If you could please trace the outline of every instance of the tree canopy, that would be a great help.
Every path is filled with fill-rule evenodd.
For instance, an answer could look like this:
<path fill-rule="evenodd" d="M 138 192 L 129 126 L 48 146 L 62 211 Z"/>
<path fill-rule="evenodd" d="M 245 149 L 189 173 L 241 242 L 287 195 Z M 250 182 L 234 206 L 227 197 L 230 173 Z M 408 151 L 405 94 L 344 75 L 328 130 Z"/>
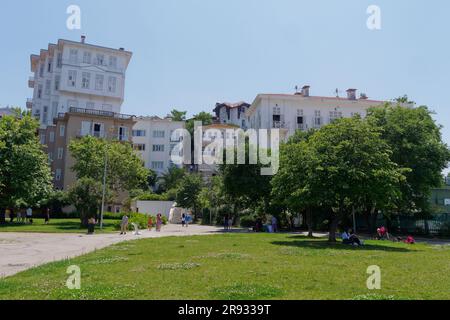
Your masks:
<path fill-rule="evenodd" d="M 52 178 L 48 162 L 48 158 L 44 152 L 36 134 L 39 126 L 37 121 L 29 116 L 25 115 L 20 117 L 7 116 L 0 118 L 0 208 L 13 208 L 23 206 L 32 206 L 37 204 L 39 200 L 46 197 L 52 191 Z M 3 215 L 4 210 L 1 210 Z"/>

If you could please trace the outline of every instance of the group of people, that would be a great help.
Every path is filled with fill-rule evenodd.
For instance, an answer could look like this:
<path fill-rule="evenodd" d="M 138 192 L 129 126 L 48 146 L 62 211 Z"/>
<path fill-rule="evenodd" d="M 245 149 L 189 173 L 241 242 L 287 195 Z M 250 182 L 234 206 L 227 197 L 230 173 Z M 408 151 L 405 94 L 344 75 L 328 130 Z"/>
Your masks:
<path fill-rule="evenodd" d="M 29 208 L 22 208 L 17 211 L 17 213 L 15 213 L 13 209 L 7 209 L 5 212 L 5 216 L 8 217 L 9 215 L 10 223 L 13 223 L 15 220 L 19 223 L 26 223 L 33 224 L 33 211 L 31 207 L 27 207 Z M 44 224 L 48 224 L 50 221 L 50 209 L 48 208 L 43 208 L 43 212 L 42 212 L 44 219 Z"/>
<path fill-rule="evenodd" d="M 231 215 L 227 214 L 224 216 L 224 220 L 223 222 L 224 226 L 224 230 L 227 231 L 228 231 L 232 230 L 233 224 L 233 217 Z"/>
<path fill-rule="evenodd" d="M 348 230 L 344 230 L 344 231 L 341 236 L 343 243 L 351 245 L 360 246 L 364 244 L 358 237 L 351 228 Z M 377 240 L 388 240 L 392 239 L 386 227 L 382 226 L 382 227 L 377 228 L 377 234 L 375 238 Z M 415 243 L 415 239 L 410 235 L 404 239 L 401 237 L 396 237 L 392 238 L 394 240 L 392 241 L 404 242 L 408 244 L 413 244 Z"/>
<path fill-rule="evenodd" d="M 153 216 L 149 216 L 147 223 L 147 227 L 150 232 L 153 228 L 154 223 L 157 230 L 155 231 L 160 232 L 163 224 L 162 214 L 158 213 L 156 217 L 156 219 L 155 224 L 152 217 Z M 129 221 L 129 217 L 125 214 L 122 218 L 120 226 L 121 226 L 121 231 L 120 235 L 126 235 L 126 234 L 128 230 Z"/>
<path fill-rule="evenodd" d="M 273 215 L 270 219 L 270 220 L 269 224 L 265 225 L 267 226 L 266 230 L 269 232 L 273 232 L 274 233 L 278 232 L 278 221 L 276 217 L 274 216 Z M 257 232 L 261 232 L 265 231 L 265 230 L 262 218 L 258 218 L 256 221 L 255 226 L 253 229 L 253 231 Z"/>

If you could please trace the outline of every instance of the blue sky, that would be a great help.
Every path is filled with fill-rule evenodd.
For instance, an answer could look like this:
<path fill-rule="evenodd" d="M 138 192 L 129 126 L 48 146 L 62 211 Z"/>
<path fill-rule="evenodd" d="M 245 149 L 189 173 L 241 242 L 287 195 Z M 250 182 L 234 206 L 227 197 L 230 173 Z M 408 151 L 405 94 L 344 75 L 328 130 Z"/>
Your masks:
<path fill-rule="evenodd" d="M 27 86 L 29 71 L 29 56 L 60 38 L 79 40 L 81 34 L 86 34 L 87 42 L 116 48 L 124 47 L 134 53 L 127 75 L 126 97 L 122 113 L 153 115 L 165 115 L 174 107 L 186 110 L 191 114 L 204 110 L 211 111 L 217 101 L 252 101 L 258 93 L 292 93 L 295 85 L 310 84 L 313 95 L 332 95 L 335 89 L 357 88 L 372 98 L 388 99 L 405 94 L 418 103 L 428 105 L 437 112 L 436 119 L 442 125 L 445 141 L 450 144 L 450 118 L 447 114 L 450 81 L 449 0 L 397 0 L 318 0 L 314 1 L 292 0 L 157 0 L 95 0 L 87 1 L 43 0 L 37 1 L 10 0 L 0 2 L 0 32 L 2 46 L 0 64 L 0 105 L 23 105 L 32 92 Z M 80 5 L 82 12 L 82 30 L 69 31 L 66 27 L 66 8 L 71 4 Z M 382 30 L 372 32 L 366 27 L 367 7 L 372 4 L 379 5 L 382 16 Z"/>

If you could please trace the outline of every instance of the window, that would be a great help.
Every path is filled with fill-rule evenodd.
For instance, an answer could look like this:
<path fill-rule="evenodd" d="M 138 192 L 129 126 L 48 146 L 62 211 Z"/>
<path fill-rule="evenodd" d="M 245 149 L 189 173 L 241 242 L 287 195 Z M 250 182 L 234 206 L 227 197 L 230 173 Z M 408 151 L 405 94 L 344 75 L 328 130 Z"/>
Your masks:
<path fill-rule="evenodd" d="M 321 112 L 316 110 L 315 112 L 314 125 L 316 128 L 321 126 L 322 125 Z"/>
<path fill-rule="evenodd" d="M 146 131 L 144 130 L 132 130 L 132 136 L 135 137 L 145 137 L 146 135 Z"/>
<path fill-rule="evenodd" d="M 101 91 L 103 90 L 104 76 L 102 75 L 97 74 L 96 76 L 95 85 L 95 89 Z"/>
<path fill-rule="evenodd" d="M 114 68 L 114 70 L 117 66 L 117 57 L 113 56 L 110 56 L 109 59 L 109 67 Z"/>
<path fill-rule="evenodd" d="M 151 164 L 151 169 L 158 170 L 162 170 L 164 167 L 164 162 L 160 161 L 152 161 Z"/>
<path fill-rule="evenodd" d="M 91 54 L 92 53 L 88 52 L 85 51 L 83 55 L 83 63 L 87 64 L 91 64 Z"/>
<path fill-rule="evenodd" d="M 105 137 L 104 136 L 104 124 L 102 123 L 94 123 L 93 126 L 93 136 L 101 138 Z"/>
<path fill-rule="evenodd" d="M 342 112 L 334 111 L 330 111 L 330 122 L 332 122 L 336 120 L 337 119 L 342 118 Z"/>
<path fill-rule="evenodd" d="M 152 151 L 155 152 L 164 152 L 164 145 L 153 145 L 152 147 Z"/>
<path fill-rule="evenodd" d="M 41 63 L 39 71 L 39 76 L 42 78 L 44 75 L 44 68 L 45 68 L 44 64 Z"/>
<path fill-rule="evenodd" d="M 273 108 L 273 114 L 276 115 L 280 115 L 281 111 L 281 108 L 277 106 Z"/>
<path fill-rule="evenodd" d="M 134 146 L 133 144 L 134 150 L 141 151 L 145 151 L 145 144 L 134 144 Z"/>
<path fill-rule="evenodd" d="M 153 138 L 164 138 L 165 136 L 165 131 L 161 130 L 156 130 L 154 131 L 153 132 Z"/>
<path fill-rule="evenodd" d="M 57 55 L 57 68 L 61 68 L 62 66 L 62 54 L 60 51 Z"/>
<path fill-rule="evenodd" d="M 86 109 L 95 109 L 95 103 L 93 102 L 88 101 L 87 103 L 86 101 Z"/>
<path fill-rule="evenodd" d="M 78 50 L 74 49 L 70 49 L 70 54 L 69 59 L 70 63 L 76 64 L 78 61 Z"/>
<path fill-rule="evenodd" d="M 49 74 L 52 70 L 52 61 L 54 60 L 50 59 L 48 61 L 47 67 L 47 71 Z"/>
<path fill-rule="evenodd" d="M 87 89 L 91 88 L 90 87 L 90 78 L 91 74 L 87 72 L 83 72 L 82 75 L 82 88 Z"/>
<path fill-rule="evenodd" d="M 77 71 L 73 70 L 69 70 L 68 73 L 68 86 L 71 87 L 75 87 L 76 83 Z"/>
<path fill-rule="evenodd" d="M 65 125 L 60 125 L 60 137 L 64 137 L 65 133 Z"/>
<path fill-rule="evenodd" d="M 51 80 L 46 80 L 45 87 L 45 93 L 46 95 L 50 95 L 51 93 Z"/>
<path fill-rule="evenodd" d="M 96 61 L 95 59 L 96 65 L 103 66 L 104 64 L 104 55 L 102 54 L 97 54 L 96 57 Z"/>
<path fill-rule="evenodd" d="M 43 109 L 43 116 L 42 121 L 43 123 L 47 123 L 48 119 L 48 106 L 44 106 Z"/>
<path fill-rule="evenodd" d="M 58 109 L 58 101 L 53 101 L 52 104 L 52 119 L 56 118 L 57 117 Z"/>
<path fill-rule="evenodd" d="M 86 136 L 91 134 L 91 127 L 92 123 L 89 121 L 82 121 L 81 126 L 81 130 L 80 135 L 82 136 Z"/>
<path fill-rule="evenodd" d="M 60 79 L 61 79 L 60 75 L 56 75 L 55 78 L 54 90 L 57 91 L 59 90 L 60 83 Z"/>
<path fill-rule="evenodd" d="M 60 181 L 61 179 L 62 174 L 62 170 L 58 168 L 57 170 L 56 168 L 55 175 L 55 179 L 56 181 Z"/>
<path fill-rule="evenodd" d="M 34 115 L 35 118 L 40 121 L 40 109 L 36 109 Z"/>
<path fill-rule="evenodd" d="M 49 134 L 49 142 L 52 143 L 55 141 L 55 132 L 51 131 Z"/>
<path fill-rule="evenodd" d="M 37 97 L 40 99 L 41 97 L 42 99 L 42 92 L 43 88 L 42 85 L 38 85 Z"/>
<path fill-rule="evenodd" d="M 109 77 L 108 80 L 108 91 L 113 93 L 116 92 L 116 84 L 117 80 L 116 77 Z"/>
<path fill-rule="evenodd" d="M 57 158 L 58 160 L 62 160 L 63 158 L 64 149 L 62 148 L 58 148 L 57 151 Z"/>
<path fill-rule="evenodd" d="M 40 137 L 40 142 L 41 144 L 45 144 L 46 142 L 46 138 L 45 134 L 41 134 Z"/>
<path fill-rule="evenodd" d="M 128 139 L 128 128 L 126 127 L 119 127 L 118 134 L 119 132 L 118 137 L 119 141 L 127 141 Z"/>
<path fill-rule="evenodd" d="M 50 152 L 48 154 L 48 160 L 49 162 L 53 161 L 53 154 L 54 153 Z"/>

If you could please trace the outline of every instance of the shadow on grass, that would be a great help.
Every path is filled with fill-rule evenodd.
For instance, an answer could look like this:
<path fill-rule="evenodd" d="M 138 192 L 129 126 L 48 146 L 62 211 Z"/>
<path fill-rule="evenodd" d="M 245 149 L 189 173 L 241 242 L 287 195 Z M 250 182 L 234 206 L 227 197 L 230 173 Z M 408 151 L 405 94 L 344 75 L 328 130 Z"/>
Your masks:
<path fill-rule="evenodd" d="M 277 241 L 271 242 L 271 244 L 290 247 L 310 249 L 325 249 L 346 250 L 369 251 L 377 251 L 400 252 L 411 252 L 412 250 L 405 248 L 386 246 L 382 245 L 366 244 L 364 246 L 356 247 L 349 245 L 345 245 L 339 242 L 335 243 L 330 243 L 326 241 L 311 240 L 310 238 L 302 237 L 303 241 Z M 300 236 L 295 236 L 293 238 L 299 237 Z"/>

